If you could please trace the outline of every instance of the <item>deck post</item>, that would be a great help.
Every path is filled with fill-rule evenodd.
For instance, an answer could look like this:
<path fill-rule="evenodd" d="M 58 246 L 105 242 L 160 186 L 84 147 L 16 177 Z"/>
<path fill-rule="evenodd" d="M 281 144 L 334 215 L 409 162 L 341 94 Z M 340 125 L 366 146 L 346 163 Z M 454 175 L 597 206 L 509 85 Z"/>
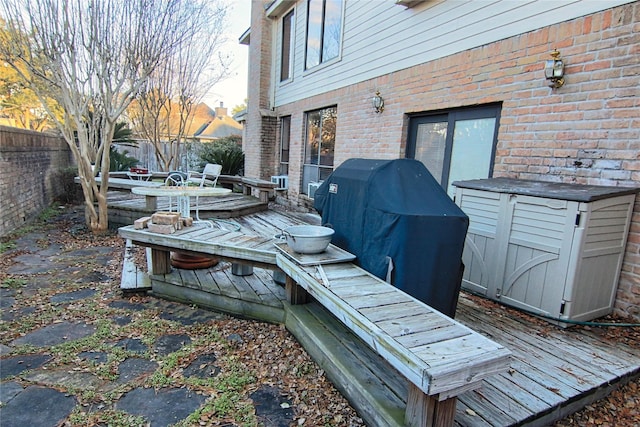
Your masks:
<path fill-rule="evenodd" d="M 151 248 L 151 266 L 152 274 L 167 274 L 171 272 L 171 266 L 170 251 Z"/>
<path fill-rule="evenodd" d="M 288 302 L 293 305 L 304 304 L 309 302 L 309 296 L 307 291 L 297 283 L 289 276 L 287 274 L 285 282 L 285 285 L 287 297 Z"/>
<path fill-rule="evenodd" d="M 405 425 L 412 427 L 449 427 L 453 425 L 455 416 L 457 397 L 452 397 L 439 402 L 438 396 L 431 396 L 426 394 L 415 385 L 410 382 L 405 417 Z"/>

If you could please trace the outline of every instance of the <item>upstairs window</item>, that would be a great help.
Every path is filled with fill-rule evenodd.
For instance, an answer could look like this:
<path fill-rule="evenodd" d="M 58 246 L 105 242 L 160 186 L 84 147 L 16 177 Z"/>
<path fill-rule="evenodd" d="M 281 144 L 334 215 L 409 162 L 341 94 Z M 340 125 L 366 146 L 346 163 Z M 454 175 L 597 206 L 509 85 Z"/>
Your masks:
<path fill-rule="evenodd" d="M 282 41 L 281 60 L 280 81 L 288 80 L 291 76 L 293 37 L 294 10 L 292 10 L 284 16 L 282 22 Z"/>
<path fill-rule="evenodd" d="M 339 56 L 340 46 L 342 31 L 342 22 L 343 0 L 308 0 L 307 9 L 308 13 L 307 20 L 307 31 L 305 68 L 308 69 L 335 58 Z"/>

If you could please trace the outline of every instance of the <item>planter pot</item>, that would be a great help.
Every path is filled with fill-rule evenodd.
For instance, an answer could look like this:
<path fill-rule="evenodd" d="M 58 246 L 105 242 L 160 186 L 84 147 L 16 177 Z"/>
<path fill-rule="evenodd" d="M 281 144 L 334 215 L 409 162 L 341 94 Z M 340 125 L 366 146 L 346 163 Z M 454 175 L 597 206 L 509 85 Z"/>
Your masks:
<path fill-rule="evenodd" d="M 245 276 L 252 275 L 253 273 L 253 266 L 245 264 L 236 263 L 232 263 L 232 274 L 238 276 Z"/>

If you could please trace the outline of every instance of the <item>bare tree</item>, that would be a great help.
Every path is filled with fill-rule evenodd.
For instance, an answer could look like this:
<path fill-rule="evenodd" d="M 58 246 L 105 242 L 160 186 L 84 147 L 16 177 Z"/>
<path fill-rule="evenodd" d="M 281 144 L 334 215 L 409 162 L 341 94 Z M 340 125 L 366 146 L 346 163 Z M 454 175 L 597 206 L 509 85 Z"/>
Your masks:
<path fill-rule="evenodd" d="M 220 54 L 222 46 L 225 41 L 223 34 L 226 11 L 222 6 L 212 7 L 210 3 L 208 8 L 203 8 L 192 23 L 188 32 L 184 34 L 181 44 L 165 62 L 153 72 L 143 87 L 139 90 L 137 98 L 131 105 L 128 112 L 134 130 L 143 136 L 153 144 L 157 163 L 166 171 L 180 167 L 180 146 L 188 136 L 193 120 L 194 109 L 211 88 L 228 74 L 229 59 Z"/>
<path fill-rule="evenodd" d="M 171 57 L 187 36 L 192 22 L 197 22 L 198 15 L 208 0 L 24 0 L 0 0 L 0 12 L 6 23 L 6 31 L 1 32 L 0 58 L 17 71 L 26 70 L 21 76 L 38 97 L 64 136 L 76 160 L 85 201 L 87 226 L 94 231 L 106 230 L 108 226 L 106 195 L 108 187 L 109 152 L 116 120 L 125 110 L 157 67 Z M 51 96 L 63 108 L 63 118 L 57 118 L 47 101 L 47 96 Z M 102 179 L 99 187 L 95 178 L 100 171 Z M 42 93 L 41 87 L 48 87 L 48 93 Z"/>

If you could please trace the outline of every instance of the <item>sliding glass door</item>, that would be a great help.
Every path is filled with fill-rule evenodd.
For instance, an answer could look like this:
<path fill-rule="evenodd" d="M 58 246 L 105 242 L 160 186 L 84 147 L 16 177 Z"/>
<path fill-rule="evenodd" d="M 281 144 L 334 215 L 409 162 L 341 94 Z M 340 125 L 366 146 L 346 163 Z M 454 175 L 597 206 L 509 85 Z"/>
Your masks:
<path fill-rule="evenodd" d="M 455 181 L 491 177 L 493 170 L 493 166 L 499 121 L 500 105 L 491 105 L 479 107 L 459 109 L 429 114 L 415 115 L 410 118 L 407 151 L 407 157 L 416 159 L 424 163 L 426 167 L 452 198 L 455 193 L 455 188 L 450 184 Z"/>

